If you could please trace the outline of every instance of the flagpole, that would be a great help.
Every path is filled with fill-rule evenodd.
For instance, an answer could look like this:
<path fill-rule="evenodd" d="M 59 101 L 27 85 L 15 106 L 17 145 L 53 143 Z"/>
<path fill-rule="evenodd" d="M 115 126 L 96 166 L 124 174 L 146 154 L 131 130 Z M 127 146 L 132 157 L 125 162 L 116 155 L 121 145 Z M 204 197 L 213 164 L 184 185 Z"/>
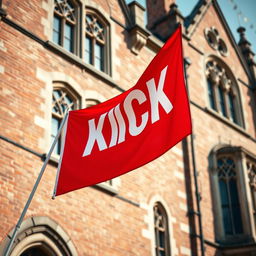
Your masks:
<path fill-rule="evenodd" d="M 58 167 L 56 176 L 54 189 L 53 192 L 52 199 L 54 200 L 56 196 L 57 187 L 59 178 L 60 170 L 60 168 L 62 160 L 63 153 L 64 147 L 64 143 L 62 143 L 61 148 L 60 157 Z M 63 127 L 64 131 L 64 138 L 66 135 L 67 122 L 64 122 L 66 123 L 63 125 L 64 129 Z"/>
<path fill-rule="evenodd" d="M 204 238 L 202 220 L 201 208 L 200 203 L 201 197 L 198 186 L 198 178 L 197 180 L 198 173 L 197 169 L 195 153 L 195 149 L 194 140 L 195 136 L 192 128 L 191 139 L 191 150 L 192 158 L 193 172 L 195 187 L 195 194 L 196 198 L 197 212 L 194 213 L 198 216 L 199 231 L 200 235 L 199 234 L 200 241 L 201 255 L 203 256 L 205 255 Z M 187 72 L 186 68 L 191 64 L 191 62 L 189 58 L 184 58 L 185 65 L 184 66 L 184 72 L 187 90 L 188 97 L 190 101 L 190 99 L 187 76 Z M 193 122 L 192 125 L 193 127 Z"/>
<path fill-rule="evenodd" d="M 43 165 L 36 181 L 28 199 L 26 203 L 18 221 L 15 227 L 14 231 L 7 247 L 5 251 L 4 256 L 8 256 L 10 252 L 11 248 L 13 244 L 18 231 L 20 228 L 27 211 L 32 200 L 37 189 L 44 172 L 49 161 L 52 153 L 57 142 L 61 133 L 63 127 L 67 119 L 68 115 L 68 111 L 67 109 L 64 117 L 60 125 L 59 129 L 55 138 L 47 155 Z"/>

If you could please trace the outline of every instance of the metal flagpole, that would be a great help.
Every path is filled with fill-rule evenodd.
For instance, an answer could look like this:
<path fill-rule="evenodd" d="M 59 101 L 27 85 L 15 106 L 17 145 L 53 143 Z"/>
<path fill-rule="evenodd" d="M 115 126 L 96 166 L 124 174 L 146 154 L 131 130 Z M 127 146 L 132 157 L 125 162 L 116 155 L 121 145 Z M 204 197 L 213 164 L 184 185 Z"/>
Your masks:
<path fill-rule="evenodd" d="M 195 151 L 194 138 L 195 136 L 193 132 L 192 131 L 191 138 L 191 150 L 192 158 L 193 172 L 195 187 L 195 193 L 196 199 L 197 211 L 196 213 L 198 217 L 199 229 L 200 234 L 199 236 L 200 240 L 201 256 L 205 256 L 204 238 L 202 220 L 201 208 L 200 204 L 201 196 L 199 192 L 198 183 L 198 178 L 197 180 L 198 173 L 197 169 Z M 191 63 L 190 59 L 189 58 L 185 58 L 184 61 L 185 62 L 184 69 L 185 79 L 187 88 L 188 98 L 190 99 L 188 83 L 187 77 L 188 79 L 186 67 L 190 65 Z"/>
<path fill-rule="evenodd" d="M 28 199 L 24 208 L 16 225 L 14 231 L 7 247 L 5 251 L 4 256 L 8 256 L 10 252 L 11 248 L 13 244 L 18 231 L 20 228 L 23 220 L 31 202 L 35 193 L 37 189 L 44 172 L 49 161 L 52 153 L 60 135 L 63 127 L 67 119 L 68 115 L 68 111 L 67 109 L 64 117 L 61 123 L 57 134 L 55 138 L 47 155 L 38 177 L 36 181 Z"/>

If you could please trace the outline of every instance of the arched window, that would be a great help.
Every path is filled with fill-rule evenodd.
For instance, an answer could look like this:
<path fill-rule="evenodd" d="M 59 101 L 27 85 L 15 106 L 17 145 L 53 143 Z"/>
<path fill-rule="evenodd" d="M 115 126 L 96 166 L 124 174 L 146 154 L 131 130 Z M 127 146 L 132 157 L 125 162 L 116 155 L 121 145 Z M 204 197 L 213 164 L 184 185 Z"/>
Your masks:
<path fill-rule="evenodd" d="M 252 154 L 248 151 L 241 147 L 235 147 L 228 145 L 217 145 L 209 156 L 211 173 L 210 172 L 211 182 L 212 194 L 216 241 L 227 244 L 238 244 L 252 238 L 252 237 L 256 231 L 256 156 Z"/>
<path fill-rule="evenodd" d="M 49 218 L 44 216 L 34 216 L 23 221 L 20 228 L 10 252 L 10 256 L 54 256 L 52 255 L 61 256 L 78 256 L 71 238 L 56 222 Z M 10 238 L 6 238 L 7 241 Z M 0 251 L 1 254 L 1 248 Z"/>
<path fill-rule="evenodd" d="M 108 37 L 108 26 L 104 19 L 90 9 L 86 9 L 86 13 L 85 22 L 86 20 L 85 37 L 84 58 L 86 63 L 93 65 L 98 70 L 108 73 L 108 67 L 107 63 L 108 53 L 107 49 Z"/>
<path fill-rule="evenodd" d="M 217 161 L 218 181 L 221 201 L 222 217 L 223 224 L 224 226 L 225 234 L 229 235 L 240 234 L 243 232 L 240 206 L 238 194 L 237 181 L 236 168 L 234 160 L 230 157 L 219 157 Z"/>
<path fill-rule="evenodd" d="M 74 53 L 75 51 L 76 40 L 78 23 L 77 15 L 78 13 L 78 9 L 74 2 L 70 0 L 54 0 L 54 6 L 53 29 L 53 42 L 54 42 L 59 45 L 66 49 L 68 51 Z"/>
<path fill-rule="evenodd" d="M 70 110 L 74 110 L 79 108 L 79 101 L 78 97 L 75 93 L 70 90 L 63 84 L 59 83 L 55 83 L 54 86 L 52 97 L 52 110 L 51 131 L 51 142 L 52 140 L 52 143 L 56 136 L 60 126 L 62 120 L 65 114 L 65 112 L 67 108 Z M 60 136 L 56 145 L 53 153 L 57 155 L 59 155 L 61 150 L 61 146 L 62 136 Z"/>
<path fill-rule="evenodd" d="M 165 210 L 162 204 L 158 202 L 156 203 L 155 203 L 153 211 L 154 211 L 154 221 L 155 241 L 155 255 L 158 256 L 169 256 L 170 254 L 170 243 L 169 239 L 168 220 L 167 215 Z"/>
<path fill-rule="evenodd" d="M 209 107 L 213 110 L 217 112 L 224 117 L 236 124 L 243 127 L 243 123 L 241 103 L 239 90 L 234 77 L 231 72 L 225 64 L 221 62 L 221 60 L 212 57 L 206 64 L 207 89 L 208 93 Z"/>

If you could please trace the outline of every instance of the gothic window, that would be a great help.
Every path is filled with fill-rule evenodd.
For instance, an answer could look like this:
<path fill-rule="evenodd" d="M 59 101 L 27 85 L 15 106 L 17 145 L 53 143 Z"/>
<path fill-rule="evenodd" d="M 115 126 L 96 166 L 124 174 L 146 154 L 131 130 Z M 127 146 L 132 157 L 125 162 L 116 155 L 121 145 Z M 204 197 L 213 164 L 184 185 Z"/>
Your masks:
<path fill-rule="evenodd" d="M 51 130 L 51 142 L 52 140 L 52 143 L 56 136 L 63 118 L 67 109 L 72 110 L 77 109 L 79 105 L 78 98 L 73 95 L 66 87 L 61 84 L 59 84 L 53 89 L 52 100 L 52 109 Z M 62 135 L 58 140 L 53 153 L 57 155 L 59 155 L 61 150 L 61 145 Z"/>
<path fill-rule="evenodd" d="M 247 174 L 248 174 L 249 186 L 251 194 L 252 204 L 252 209 L 254 222 L 255 228 L 256 226 L 256 159 L 253 160 L 252 158 L 247 158 L 246 162 Z"/>
<path fill-rule="evenodd" d="M 90 10 L 87 10 L 86 16 L 85 18 L 86 22 L 85 35 L 85 39 L 84 54 L 85 62 L 92 65 L 97 69 L 104 72 L 108 72 L 107 61 L 107 37 L 108 31 L 106 22 L 98 15 Z"/>
<path fill-rule="evenodd" d="M 77 15 L 78 11 L 76 6 L 73 1 L 69 0 L 54 0 L 54 6 L 53 29 L 53 42 L 61 46 L 68 51 L 74 53 L 75 51 L 75 45 L 77 33 L 78 22 Z"/>
<path fill-rule="evenodd" d="M 154 206 L 154 221 L 155 241 L 155 255 L 158 256 L 169 256 L 170 254 L 170 243 L 169 239 L 168 220 L 167 215 L 165 210 L 163 206 L 158 201 Z"/>
<path fill-rule="evenodd" d="M 66 232 L 60 229 L 60 225 L 51 219 L 47 217 L 43 216 L 34 216 L 23 221 L 21 228 L 18 233 L 10 253 L 10 256 L 58 256 L 56 255 L 66 256 L 77 255 L 74 245 L 71 238 Z M 9 240 L 8 236 L 6 240 Z M 68 240 L 68 243 L 64 242 Z"/>
<path fill-rule="evenodd" d="M 210 156 L 211 176 L 212 194 L 214 215 L 215 221 L 216 241 L 227 244 L 230 243 L 240 243 L 252 238 L 253 235 L 256 230 L 256 157 L 242 147 L 234 147 L 227 145 L 217 145 Z"/>
<path fill-rule="evenodd" d="M 223 117 L 238 125 L 243 127 L 243 122 L 241 105 L 240 96 L 239 92 L 238 87 L 232 74 L 228 69 L 221 61 L 216 58 L 212 58 L 207 62 L 206 67 L 207 86 L 209 106 L 211 109 L 218 113 Z"/>
<path fill-rule="evenodd" d="M 229 157 L 220 157 L 217 162 L 219 188 L 221 201 L 222 217 L 223 224 L 224 226 L 225 234 L 230 235 L 239 234 L 243 232 L 239 200 L 237 186 L 237 181 L 236 168 L 235 163 L 233 159 Z"/>

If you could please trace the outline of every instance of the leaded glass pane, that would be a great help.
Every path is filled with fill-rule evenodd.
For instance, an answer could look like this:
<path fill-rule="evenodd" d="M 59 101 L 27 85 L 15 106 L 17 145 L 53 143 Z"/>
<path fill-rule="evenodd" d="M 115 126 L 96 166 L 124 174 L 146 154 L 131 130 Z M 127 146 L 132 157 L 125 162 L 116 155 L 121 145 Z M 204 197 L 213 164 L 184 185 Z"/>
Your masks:
<path fill-rule="evenodd" d="M 99 44 L 96 43 L 95 48 L 95 67 L 99 70 L 103 71 L 103 46 Z"/>
<path fill-rule="evenodd" d="M 73 52 L 73 31 L 74 29 L 72 25 L 66 24 L 65 25 L 64 41 L 64 48 L 69 51 L 72 52 Z"/>
<path fill-rule="evenodd" d="M 99 70 L 103 71 L 105 70 L 104 65 L 104 55 L 106 38 L 106 33 L 105 31 L 106 29 L 102 23 L 95 14 L 90 13 L 86 15 L 86 23 L 85 44 L 85 59 L 86 63 L 89 63 L 93 65 Z"/>
<path fill-rule="evenodd" d="M 53 41 L 58 44 L 62 46 L 67 50 L 71 52 L 74 52 L 74 34 L 76 23 L 76 9 L 74 5 L 73 6 L 72 1 L 66 0 L 55 0 L 54 16 L 53 27 Z"/>
<path fill-rule="evenodd" d="M 55 138 L 57 134 L 61 121 L 63 118 L 65 114 L 67 108 L 72 111 L 75 107 L 75 103 L 73 99 L 69 95 L 66 90 L 60 89 L 56 89 L 53 91 L 52 98 L 52 114 L 51 133 L 51 137 L 52 143 Z M 54 150 L 55 155 L 56 154 L 60 154 L 61 144 L 61 136 L 58 141 Z"/>
<path fill-rule="evenodd" d="M 226 234 L 229 235 L 239 234 L 243 232 L 241 214 L 238 194 L 237 185 L 237 178 L 234 160 L 229 157 L 223 157 L 218 159 L 217 163 L 218 167 L 219 187 L 221 202 L 222 213 L 223 223 L 224 229 Z"/>
<path fill-rule="evenodd" d="M 59 126 L 60 125 L 60 121 L 58 119 L 53 117 L 52 119 L 51 128 L 51 142 L 52 144 L 58 132 Z M 54 149 L 53 153 L 56 154 L 60 154 L 60 141 L 58 140 Z"/>
<path fill-rule="evenodd" d="M 208 95 L 210 103 L 210 107 L 215 110 L 216 110 L 216 107 L 214 99 L 214 90 L 212 82 L 208 79 L 207 78 L 208 90 Z"/>
<path fill-rule="evenodd" d="M 91 38 L 87 37 L 85 39 L 85 62 L 89 64 L 93 64 L 92 59 L 92 53 L 93 49 L 92 44 L 93 43 Z"/>
<path fill-rule="evenodd" d="M 156 255 L 169 255 L 170 250 L 169 249 L 169 243 L 168 224 L 167 217 L 163 207 L 159 204 L 156 204 L 154 207 L 154 217 L 155 237 L 155 243 Z"/>
<path fill-rule="evenodd" d="M 57 44 L 61 44 L 61 19 L 58 17 L 54 16 L 53 32 L 53 42 L 55 42 Z"/>
<path fill-rule="evenodd" d="M 225 106 L 224 94 L 223 90 L 219 85 L 218 90 L 218 97 L 220 110 L 223 115 L 224 116 L 226 117 L 227 116 Z"/>
<path fill-rule="evenodd" d="M 228 95 L 229 108 L 230 112 L 230 116 L 231 120 L 235 123 L 237 123 L 236 113 L 234 103 L 234 98 L 230 92 Z"/>

